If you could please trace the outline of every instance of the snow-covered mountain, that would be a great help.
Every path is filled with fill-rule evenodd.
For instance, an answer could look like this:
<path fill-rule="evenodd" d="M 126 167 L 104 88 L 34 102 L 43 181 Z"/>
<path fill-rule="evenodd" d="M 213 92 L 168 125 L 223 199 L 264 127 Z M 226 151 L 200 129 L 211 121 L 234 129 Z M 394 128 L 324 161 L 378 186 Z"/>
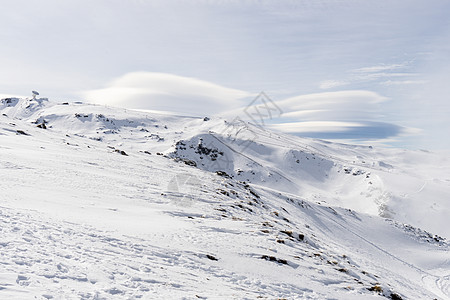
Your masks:
<path fill-rule="evenodd" d="M 429 152 L 346 145 L 285 135 L 240 121 L 161 115 L 79 103 L 57 103 L 42 99 L 6 98 L 0 104 L 0 299 L 7 299 L 293 299 L 448 299 L 450 270 L 449 237 L 450 162 L 445 155 Z"/>

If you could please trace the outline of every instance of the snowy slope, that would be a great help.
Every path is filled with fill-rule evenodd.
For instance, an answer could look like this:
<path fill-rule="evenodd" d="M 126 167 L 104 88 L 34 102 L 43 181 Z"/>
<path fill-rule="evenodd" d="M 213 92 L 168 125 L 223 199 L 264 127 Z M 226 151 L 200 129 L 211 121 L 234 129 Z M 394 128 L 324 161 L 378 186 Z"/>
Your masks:
<path fill-rule="evenodd" d="M 7 299 L 253 299 L 257 298 L 316 299 L 448 299 L 450 268 L 449 244 L 445 238 L 450 235 L 448 223 L 450 190 L 449 163 L 446 157 L 434 153 L 374 148 L 336 144 L 275 133 L 246 123 L 151 114 L 114 108 L 73 103 L 54 103 L 47 100 L 8 99 L 0 102 L 0 232 L 0 299 Z"/>

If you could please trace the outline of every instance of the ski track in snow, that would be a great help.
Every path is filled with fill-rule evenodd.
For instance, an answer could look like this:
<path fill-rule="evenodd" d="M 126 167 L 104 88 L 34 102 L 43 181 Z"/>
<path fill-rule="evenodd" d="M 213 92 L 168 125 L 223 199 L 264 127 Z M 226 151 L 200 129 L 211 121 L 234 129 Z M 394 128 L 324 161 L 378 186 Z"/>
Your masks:
<path fill-rule="evenodd" d="M 45 298 L 64 297 L 71 291 L 81 299 L 108 298 L 114 296 L 128 298 L 138 298 L 149 292 L 154 295 L 163 294 L 168 289 L 190 292 L 197 285 L 202 273 L 227 279 L 235 285 L 239 285 L 240 280 L 233 279 L 233 275 L 222 271 L 218 268 L 201 264 L 202 257 L 198 257 L 195 253 L 180 253 L 158 248 L 144 241 L 134 239 L 122 240 L 94 230 L 94 229 L 73 224 L 44 223 L 31 219 L 29 215 L 8 212 L 5 208 L 1 208 L 2 238 L 1 264 L 3 269 L 0 275 L 0 286 L 6 290 L 14 283 L 4 284 L 3 280 L 16 277 L 14 290 L 28 289 L 41 291 Z"/>
<path fill-rule="evenodd" d="M 69 223 L 52 223 L 34 219 L 31 215 L 17 212 L 1 207 L 0 211 L 1 231 L 2 235 L 0 263 L 2 267 L 0 274 L 0 288 L 8 292 L 20 292 L 30 291 L 48 299 L 57 298 L 97 299 L 153 297 L 181 293 L 194 295 L 196 290 L 202 291 L 201 282 L 206 280 L 221 281 L 230 289 L 228 293 L 222 288 L 215 292 L 222 297 L 239 298 L 243 296 L 253 298 L 261 295 L 257 290 L 263 290 L 265 294 L 292 296 L 298 297 L 302 295 L 307 298 L 317 299 L 316 293 L 309 289 L 287 284 L 278 286 L 262 284 L 245 276 L 235 274 L 214 266 L 204 254 L 188 251 L 173 251 L 155 246 L 155 242 L 151 239 L 147 241 L 132 237 L 125 239 L 112 237 L 107 233 L 98 231 L 92 228 Z M 199 236 L 192 236 L 190 242 L 195 244 Z"/>

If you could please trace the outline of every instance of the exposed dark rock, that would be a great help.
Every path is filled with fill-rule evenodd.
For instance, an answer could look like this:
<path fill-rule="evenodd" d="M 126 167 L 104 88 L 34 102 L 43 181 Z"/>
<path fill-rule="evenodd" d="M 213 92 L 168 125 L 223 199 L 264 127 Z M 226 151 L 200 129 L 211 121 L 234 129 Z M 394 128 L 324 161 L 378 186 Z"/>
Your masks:
<path fill-rule="evenodd" d="M 377 285 L 375 285 L 367 289 L 370 291 L 376 292 L 380 294 L 383 292 L 383 288 L 382 290 L 381 286 Z"/>
<path fill-rule="evenodd" d="M 181 160 L 187 165 L 197 167 L 197 163 L 194 161 L 186 159 Z"/>
<path fill-rule="evenodd" d="M 293 232 L 289 230 L 284 230 L 280 231 L 280 232 L 285 234 L 289 236 L 289 237 L 293 237 Z"/>
<path fill-rule="evenodd" d="M 117 149 L 116 148 L 114 152 L 120 153 L 121 155 L 128 156 L 128 155 L 125 151 Z"/>
<path fill-rule="evenodd" d="M 219 260 L 215 257 L 211 255 L 207 254 L 206 257 L 211 260 L 216 261 L 217 261 Z"/>
<path fill-rule="evenodd" d="M 216 174 L 223 177 L 230 178 L 231 178 L 230 175 L 229 175 L 224 171 L 216 171 Z"/>
<path fill-rule="evenodd" d="M 395 300 L 403 300 L 403 298 L 399 295 L 395 293 L 391 293 L 390 298 L 390 299 Z"/>
<path fill-rule="evenodd" d="M 29 136 L 30 134 L 27 133 L 22 130 L 16 130 L 17 134 Z"/>
<path fill-rule="evenodd" d="M 262 259 L 275 262 L 282 264 L 283 264 L 287 265 L 288 264 L 287 260 L 283 259 L 279 259 L 273 256 L 263 255 L 262 254 L 261 259 Z"/>

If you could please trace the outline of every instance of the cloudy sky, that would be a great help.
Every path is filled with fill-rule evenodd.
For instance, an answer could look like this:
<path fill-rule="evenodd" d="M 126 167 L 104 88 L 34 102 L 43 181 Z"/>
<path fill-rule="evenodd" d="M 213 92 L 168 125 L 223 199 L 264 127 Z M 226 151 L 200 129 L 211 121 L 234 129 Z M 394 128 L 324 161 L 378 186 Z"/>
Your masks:
<path fill-rule="evenodd" d="M 415 149 L 450 149 L 450 17 L 450 2 L 445 0 L 352 0 L 218 1 L 82 0 L 2 1 L 0 35 L 0 95 L 29 95 L 33 88 L 52 100 L 76 100 L 139 109 L 158 110 L 190 115 L 252 116 L 248 112 L 262 103 L 252 101 L 263 90 L 277 109 L 264 126 L 303 136 L 371 144 L 380 143 Z"/>

